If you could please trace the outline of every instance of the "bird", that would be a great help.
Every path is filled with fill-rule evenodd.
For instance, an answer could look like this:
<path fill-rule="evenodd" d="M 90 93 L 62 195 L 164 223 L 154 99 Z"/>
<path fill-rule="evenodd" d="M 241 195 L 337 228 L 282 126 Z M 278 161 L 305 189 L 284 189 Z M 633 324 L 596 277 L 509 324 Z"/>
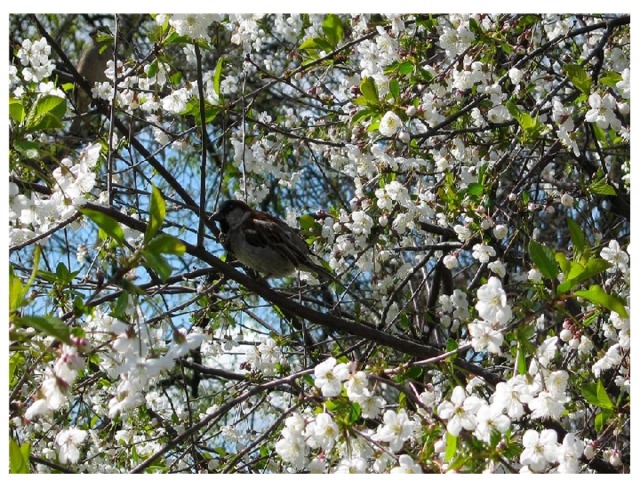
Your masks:
<path fill-rule="evenodd" d="M 113 58 L 113 49 L 112 45 L 105 45 L 97 41 L 98 35 L 102 30 L 95 30 L 90 34 L 91 38 L 91 43 L 88 47 L 84 49 L 77 64 L 76 69 L 87 81 L 89 85 L 93 86 L 96 82 L 103 82 L 108 80 L 105 71 L 107 67 L 107 62 Z M 74 96 L 75 108 L 77 116 L 72 124 L 71 131 L 72 135 L 83 138 L 87 136 L 89 121 L 82 116 L 87 113 L 92 100 L 88 93 L 79 85 L 76 85 L 74 89 Z"/>
<path fill-rule="evenodd" d="M 209 218 L 220 223 L 221 233 L 219 240 L 225 249 L 233 254 L 242 264 L 259 273 L 264 274 L 266 278 L 279 278 L 288 276 L 299 270 L 316 274 L 326 280 L 336 281 L 335 277 L 326 269 L 312 260 L 313 254 L 306 243 L 297 230 L 291 227 L 282 220 L 262 211 L 255 210 L 241 200 L 227 200 Z"/>

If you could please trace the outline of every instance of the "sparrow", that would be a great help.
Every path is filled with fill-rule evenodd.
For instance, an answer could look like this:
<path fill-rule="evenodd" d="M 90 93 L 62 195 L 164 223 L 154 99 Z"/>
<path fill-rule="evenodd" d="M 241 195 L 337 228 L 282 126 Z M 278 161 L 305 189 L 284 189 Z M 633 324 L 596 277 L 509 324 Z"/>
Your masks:
<path fill-rule="evenodd" d="M 97 82 L 103 82 L 108 80 L 105 71 L 107 67 L 107 62 L 113 58 L 113 48 L 111 45 L 105 46 L 97 41 L 100 30 L 95 30 L 90 34 L 91 42 L 82 52 L 76 68 L 79 74 L 83 75 L 91 87 Z M 75 108 L 77 116 L 72 124 L 71 131 L 72 135 L 82 138 L 86 137 L 88 133 L 87 128 L 90 123 L 86 118 L 81 117 L 88 112 L 92 99 L 89 95 L 80 85 L 76 85 L 74 89 L 74 96 Z"/>
<path fill-rule="evenodd" d="M 264 212 L 255 210 L 242 201 L 238 200 L 228 200 L 223 203 L 218 210 L 211 215 L 210 219 L 218 222 L 221 228 L 220 243 L 244 265 L 260 273 L 265 274 L 266 278 L 277 278 L 287 276 L 298 270 L 314 273 L 328 280 L 335 280 L 334 276 L 327 270 L 312 260 L 313 255 L 304 239 L 300 235 L 297 230 L 289 226 L 282 220 Z"/>

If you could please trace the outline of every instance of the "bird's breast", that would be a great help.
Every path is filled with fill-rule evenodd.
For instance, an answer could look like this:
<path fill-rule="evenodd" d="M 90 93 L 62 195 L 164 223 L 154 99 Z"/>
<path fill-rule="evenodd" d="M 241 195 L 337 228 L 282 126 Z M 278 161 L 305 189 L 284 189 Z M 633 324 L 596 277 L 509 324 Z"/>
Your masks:
<path fill-rule="evenodd" d="M 258 272 L 274 277 L 280 277 L 288 275 L 295 271 L 295 267 L 291 261 L 283 256 L 275 249 L 268 247 L 249 243 L 241 231 L 230 231 L 228 241 L 230 248 L 239 261 L 248 267 Z"/>

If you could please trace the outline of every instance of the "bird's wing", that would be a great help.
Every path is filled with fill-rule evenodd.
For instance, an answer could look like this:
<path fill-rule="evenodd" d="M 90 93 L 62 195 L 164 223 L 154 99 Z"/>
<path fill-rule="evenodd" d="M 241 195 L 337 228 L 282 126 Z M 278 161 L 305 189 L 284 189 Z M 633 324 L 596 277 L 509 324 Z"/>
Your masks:
<path fill-rule="evenodd" d="M 309 251 L 305 241 L 298 235 L 296 231 L 283 222 L 278 221 L 277 225 L 270 221 L 264 221 L 256 218 L 252 220 L 255 228 L 247 228 L 245 231 L 246 240 L 253 245 L 263 247 L 270 246 L 276 250 L 284 257 L 293 263 L 297 267 L 300 263 L 304 264 Z"/>

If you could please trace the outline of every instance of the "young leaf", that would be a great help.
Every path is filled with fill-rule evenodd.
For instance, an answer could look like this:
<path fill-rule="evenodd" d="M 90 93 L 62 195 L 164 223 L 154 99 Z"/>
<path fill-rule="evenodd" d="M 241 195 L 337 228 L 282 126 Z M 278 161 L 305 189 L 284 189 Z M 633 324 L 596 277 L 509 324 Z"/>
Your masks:
<path fill-rule="evenodd" d="M 569 273 L 571 265 L 571 261 L 567 259 L 566 255 L 562 252 L 556 252 L 555 257 L 556 261 L 559 265 L 561 270 L 565 275 Z"/>
<path fill-rule="evenodd" d="M 24 327 L 31 327 L 43 334 L 52 336 L 65 343 L 70 343 L 70 331 L 68 326 L 63 321 L 56 317 L 50 316 L 24 316 L 22 317 L 16 317 L 15 321 L 16 325 Z"/>
<path fill-rule="evenodd" d="M 610 410 L 601 410 L 596 416 L 594 420 L 594 425 L 596 432 L 601 433 L 604 428 L 608 419 L 612 416 L 613 412 Z"/>
<path fill-rule="evenodd" d="M 606 270 L 611 267 L 611 264 L 607 261 L 601 258 L 595 257 L 589 259 L 584 267 L 583 272 L 574 279 L 578 282 L 581 282 L 590 278 Z"/>
<path fill-rule="evenodd" d="M 12 316 L 20 308 L 25 304 L 25 296 L 27 289 L 18 276 L 13 273 L 13 269 L 11 267 L 10 271 L 9 282 L 9 291 L 10 295 L 9 302 L 9 311 Z"/>
<path fill-rule="evenodd" d="M 20 124 L 24 121 L 25 117 L 25 111 L 24 106 L 21 100 L 14 98 L 10 98 L 9 103 L 9 113 L 12 120 L 18 124 Z"/>
<path fill-rule="evenodd" d="M 586 299 L 592 303 L 603 307 L 609 310 L 614 311 L 619 314 L 623 318 L 628 318 L 628 314 L 625 307 L 626 306 L 623 300 L 616 296 L 606 293 L 600 285 L 591 285 L 588 290 L 580 290 L 575 292 L 576 296 Z"/>
<path fill-rule="evenodd" d="M 30 463 L 29 459 L 30 449 L 30 443 L 24 443 L 20 446 L 12 437 L 9 442 L 9 463 L 10 473 L 17 474 L 23 474 L 30 473 Z"/>
<path fill-rule="evenodd" d="M 164 257 L 160 254 L 149 251 L 145 249 L 142 252 L 146 265 L 159 275 L 162 281 L 166 281 L 171 274 L 172 268 Z"/>
<path fill-rule="evenodd" d="M 615 196 L 616 192 L 612 185 L 610 185 L 604 177 L 593 182 L 588 186 L 588 190 L 592 193 L 597 194 L 595 195 Z"/>
<path fill-rule="evenodd" d="M 152 239 L 147 246 L 145 250 L 155 254 L 164 254 L 183 255 L 186 250 L 185 244 L 180 240 L 168 234 L 161 234 Z"/>
<path fill-rule="evenodd" d="M 223 56 L 220 56 L 216 65 L 213 80 L 213 87 L 216 94 L 220 97 L 220 89 L 222 69 L 224 58 Z"/>
<path fill-rule="evenodd" d="M 361 408 L 359 404 L 355 402 L 350 403 L 349 418 L 349 424 L 352 424 L 356 422 L 360 419 L 361 413 Z"/>
<path fill-rule="evenodd" d="M 339 16 L 335 14 L 328 14 L 323 21 L 322 28 L 329 42 L 333 48 L 337 47 L 343 37 L 344 33 L 344 29 L 341 21 Z"/>
<path fill-rule="evenodd" d="M 144 237 L 145 244 L 149 242 L 150 240 L 160 228 L 166 215 L 166 204 L 159 189 L 154 185 L 152 185 L 152 190 L 149 208 L 149 222 Z"/>
<path fill-rule="evenodd" d="M 62 119 L 66 111 L 66 98 L 50 95 L 44 95 L 38 99 L 29 112 L 27 116 L 25 128 L 27 132 L 61 128 L 62 126 Z"/>
<path fill-rule="evenodd" d="M 116 301 L 114 306 L 110 314 L 113 317 L 121 319 L 125 317 L 129 301 L 129 294 L 127 290 L 123 290 L 119 296 Z"/>
<path fill-rule="evenodd" d="M 361 81 L 360 86 L 360 90 L 369 103 L 375 104 L 379 104 L 378 92 L 377 87 L 373 78 L 371 77 L 366 77 Z"/>
<path fill-rule="evenodd" d="M 447 432 L 446 439 L 446 446 L 445 457 L 444 462 L 448 462 L 454 457 L 457 450 L 457 437 L 452 435 Z"/>
<path fill-rule="evenodd" d="M 613 410 L 614 406 L 608 395 L 606 389 L 599 378 L 597 384 L 585 384 L 582 388 L 582 394 L 589 404 L 607 410 Z"/>
<path fill-rule="evenodd" d="M 327 52 L 331 51 L 331 46 L 328 41 L 323 38 L 316 37 L 314 38 L 310 38 L 304 41 L 298 48 L 301 50 L 322 50 Z"/>
<path fill-rule="evenodd" d="M 391 79 L 389 83 L 389 88 L 392 95 L 395 100 L 398 100 L 400 97 L 400 90 L 399 83 L 397 79 Z"/>
<path fill-rule="evenodd" d="M 588 95 L 590 91 L 592 82 L 590 78 L 582 66 L 575 64 L 565 64 L 564 67 L 565 72 L 569 78 L 576 88 L 583 93 Z"/>
<path fill-rule="evenodd" d="M 399 65 L 397 70 L 400 74 L 404 75 L 408 75 L 412 74 L 415 68 L 415 66 L 412 62 L 408 61 L 405 61 Z"/>
<path fill-rule="evenodd" d="M 552 280 L 557 278 L 558 274 L 558 268 L 553 250 L 548 247 L 533 240 L 531 240 L 529 244 L 529 254 L 543 276 Z"/>
<path fill-rule="evenodd" d="M 567 216 L 567 222 L 571 238 L 574 248 L 574 252 L 579 253 L 581 256 L 585 249 L 585 239 L 584 234 L 581 226 L 573 219 Z"/>
<path fill-rule="evenodd" d="M 608 71 L 605 75 L 599 76 L 598 83 L 605 85 L 609 87 L 615 87 L 618 82 L 622 81 L 622 77 L 620 73 L 613 71 Z"/>
<path fill-rule="evenodd" d="M 517 360 L 517 368 L 518 372 L 522 375 L 526 374 L 527 370 L 526 361 L 526 356 L 524 351 L 521 347 L 518 351 Z"/>
<path fill-rule="evenodd" d="M 29 279 L 26 285 L 22 283 L 22 282 L 18 276 L 14 274 L 13 268 L 9 268 L 9 291 L 10 295 L 9 302 L 9 312 L 12 319 L 14 314 L 22 307 L 26 305 L 28 301 L 25 297 L 38 274 L 38 269 L 40 257 L 40 247 L 36 245 L 34 252 L 33 268 Z"/>
<path fill-rule="evenodd" d="M 121 226 L 116 220 L 101 212 L 89 209 L 80 209 L 81 213 L 90 219 L 103 231 L 110 237 L 115 240 L 118 245 L 122 245 L 124 241 L 124 232 Z"/>

